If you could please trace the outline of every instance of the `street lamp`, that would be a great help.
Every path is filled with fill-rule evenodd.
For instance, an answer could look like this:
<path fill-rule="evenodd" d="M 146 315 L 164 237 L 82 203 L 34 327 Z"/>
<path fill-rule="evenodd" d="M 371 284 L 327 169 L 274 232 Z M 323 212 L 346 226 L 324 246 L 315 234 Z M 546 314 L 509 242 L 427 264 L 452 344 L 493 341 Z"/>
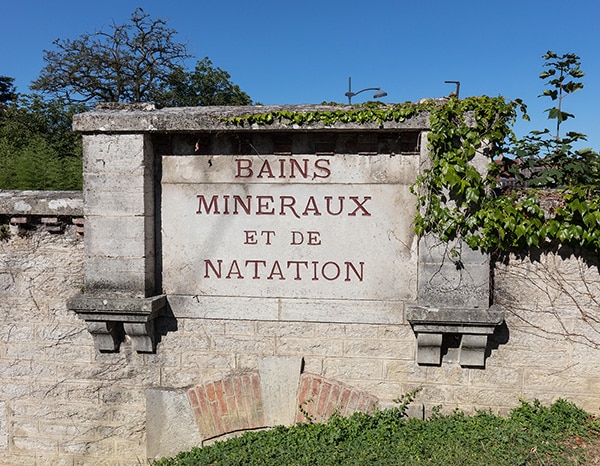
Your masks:
<path fill-rule="evenodd" d="M 460 81 L 446 80 L 445 83 L 450 84 L 455 84 L 456 88 L 455 94 L 456 98 L 459 98 L 460 85 Z"/>
<path fill-rule="evenodd" d="M 375 87 L 366 88 L 356 92 L 352 92 L 351 87 L 351 77 L 349 77 L 348 80 L 348 90 L 349 91 L 344 94 L 348 97 L 348 105 L 351 105 L 351 98 L 365 91 L 371 90 L 376 91 L 378 91 L 372 96 L 375 98 L 380 98 L 386 96 L 387 96 L 387 92 L 383 91 L 380 87 L 375 88 Z"/>

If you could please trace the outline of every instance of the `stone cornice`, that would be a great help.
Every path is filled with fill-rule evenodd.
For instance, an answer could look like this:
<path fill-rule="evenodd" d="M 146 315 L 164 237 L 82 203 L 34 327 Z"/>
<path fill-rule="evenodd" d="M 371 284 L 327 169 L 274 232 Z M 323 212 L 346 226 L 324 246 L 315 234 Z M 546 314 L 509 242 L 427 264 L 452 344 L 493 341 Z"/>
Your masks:
<path fill-rule="evenodd" d="M 73 116 L 73 130 L 85 133 L 157 133 L 211 131 L 296 131 L 300 130 L 313 131 L 326 130 L 330 128 L 366 131 L 399 130 L 420 130 L 429 129 L 429 114 L 425 112 L 412 118 L 397 122 L 392 121 L 381 123 L 337 123 L 333 126 L 329 127 L 320 122 L 300 126 L 274 122 L 268 125 L 255 125 L 242 127 L 226 122 L 227 118 L 240 117 L 250 114 L 260 114 L 278 111 L 303 112 L 351 110 L 351 106 L 307 105 L 265 106 L 239 106 L 183 107 L 158 109 L 149 103 L 138 104 L 106 103 L 97 106 L 96 110 Z"/>

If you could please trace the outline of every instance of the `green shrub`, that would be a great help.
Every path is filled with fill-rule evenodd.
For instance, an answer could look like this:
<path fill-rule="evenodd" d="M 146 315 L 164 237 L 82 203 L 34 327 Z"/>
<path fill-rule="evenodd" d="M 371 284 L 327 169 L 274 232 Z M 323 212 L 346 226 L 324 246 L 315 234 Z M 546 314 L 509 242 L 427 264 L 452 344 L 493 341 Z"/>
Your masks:
<path fill-rule="evenodd" d="M 600 426 L 586 412 L 563 400 L 559 400 L 550 407 L 544 407 L 537 401 L 531 404 L 524 401 L 506 418 L 482 411 L 470 416 L 458 411 L 448 416 L 435 413 L 426 421 L 406 418 L 404 409 L 398 408 L 377 411 L 372 415 L 356 413 L 347 418 L 335 415 L 326 423 L 300 424 L 290 427 L 280 426 L 268 431 L 248 432 L 240 437 L 183 452 L 172 458 L 164 458 L 156 462 L 155 466 L 210 465 L 419 465 L 469 465 L 574 464 L 581 461 L 580 451 L 565 447 L 567 440 L 574 435 L 589 438 L 592 432 L 600 433 Z"/>

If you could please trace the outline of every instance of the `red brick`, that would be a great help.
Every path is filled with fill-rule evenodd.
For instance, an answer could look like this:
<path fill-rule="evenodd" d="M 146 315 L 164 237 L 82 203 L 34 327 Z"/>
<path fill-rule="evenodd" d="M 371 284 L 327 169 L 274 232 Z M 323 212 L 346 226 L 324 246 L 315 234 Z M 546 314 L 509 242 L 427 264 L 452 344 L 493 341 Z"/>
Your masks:
<path fill-rule="evenodd" d="M 360 395 L 357 391 L 353 390 L 352 390 L 350 398 L 347 407 L 348 412 L 351 413 L 355 412 L 358 408 L 358 404 L 360 399 Z"/>
<path fill-rule="evenodd" d="M 321 389 L 318 398 L 317 403 L 315 403 L 316 408 L 315 411 L 315 415 L 318 420 L 323 420 L 324 414 L 326 410 L 327 402 L 328 402 L 331 389 L 331 383 L 323 381 L 321 385 Z"/>
<path fill-rule="evenodd" d="M 210 402 L 210 412 L 214 425 L 215 435 L 213 436 L 220 435 L 226 433 L 225 427 L 219 411 L 218 402 Z"/>
<path fill-rule="evenodd" d="M 203 437 L 208 438 L 214 436 L 215 428 L 205 391 L 204 386 L 196 386 L 195 392 L 198 402 L 198 406 L 194 410 L 198 427 Z"/>
<path fill-rule="evenodd" d="M 209 409 L 209 402 L 206 394 L 205 387 L 205 386 L 201 385 L 203 386 L 197 386 L 196 389 L 196 394 L 198 401 L 200 407 L 203 412 L 207 414 L 210 412 Z"/>
<path fill-rule="evenodd" d="M 210 416 L 206 413 L 200 410 L 200 408 L 194 408 L 194 414 L 196 419 L 196 423 L 201 434 L 203 438 L 207 438 L 211 436 L 214 431 L 214 427 L 211 420 Z"/>
<path fill-rule="evenodd" d="M 210 405 L 208 398 L 206 394 L 205 386 L 199 386 L 196 391 L 203 414 L 203 423 L 208 432 L 215 432 L 215 427 L 211 412 Z"/>
<path fill-rule="evenodd" d="M 195 408 L 199 406 L 198 398 L 196 394 L 196 389 L 192 388 L 187 391 L 189 401 L 192 408 Z"/>
<path fill-rule="evenodd" d="M 232 396 L 234 395 L 233 386 L 233 380 L 237 377 L 231 377 L 233 378 L 223 379 L 223 382 L 222 380 L 224 392 L 226 396 Z"/>
<path fill-rule="evenodd" d="M 238 414 L 240 412 L 240 416 L 247 417 L 249 408 L 243 395 L 243 382 L 241 377 L 235 377 L 233 380 L 233 387 Z"/>
<path fill-rule="evenodd" d="M 262 400 L 262 396 L 260 388 L 260 379 L 258 374 L 253 374 L 251 377 L 251 391 L 246 394 L 250 396 L 250 401 L 249 405 L 251 406 L 249 423 L 252 428 L 264 427 L 264 416 Z"/>
<path fill-rule="evenodd" d="M 373 411 L 373 407 L 376 403 L 376 400 L 371 396 L 367 394 L 363 393 L 362 393 L 359 401 L 357 410 L 365 412 L 370 413 Z"/>
<path fill-rule="evenodd" d="M 339 397 L 342 390 L 341 389 L 340 385 L 336 383 L 332 385 L 328 401 L 325 410 L 323 414 L 326 419 L 330 418 L 337 410 L 338 414 L 342 414 L 339 405 Z"/>
<path fill-rule="evenodd" d="M 216 395 L 213 383 L 208 383 L 204 385 L 206 391 L 207 399 L 210 403 L 214 402 L 216 399 Z"/>
<path fill-rule="evenodd" d="M 340 414 L 344 415 L 348 415 L 352 413 L 349 412 L 349 407 L 348 407 L 352 391 L 348 388 L 344 388 L 340 396 Z"/>
<path fill-rule="evenodd" d="M 218 412 L 220 416 L 224 416 L 228 413 L 226 400 L 225 399 L 225 395 L 222 381 L 217 381 L 213 383 L 215 390 L 215 395 L 218 408 Z"/>
<path fill-rule="evenodd" d="M 248 393 L 250 393 L 252 389 L 251 384 L 252 384 L 251 377 L 248 375 L 243 375 L 241 376 L 243 392 L 242 390 L 242 395 L 246 400 L 248 397 Z"/>
<path fill-rule="evenodd" d="M 252 397 L 256 400 L 258 400 L 261 404 L 262 402 L 262 394 L 260 386 L 260 378 L 258 374 L 254 374 L 256 375 L 252 375 L 252 390 L 253 388 Z"/>
<path fill-rule="evenodd" d="M 228 411 L 228 415 L 226 420 L 228 431 L 234 431 L 244 429 L 247 417 L 245 414 L 240 413 L 237 409 L 235 397 L 231 396 L 226 398 L 227 407 Z"/>
<path fill-rule="evenodd" d="M 309 397 L 309 392 L 311 385 L 311 380 L 312 382 L 310 375 L 302 374 L 300 383 L 300 387 L 298 396 L 298 400 L 299 404 L 304 403 Z"/>

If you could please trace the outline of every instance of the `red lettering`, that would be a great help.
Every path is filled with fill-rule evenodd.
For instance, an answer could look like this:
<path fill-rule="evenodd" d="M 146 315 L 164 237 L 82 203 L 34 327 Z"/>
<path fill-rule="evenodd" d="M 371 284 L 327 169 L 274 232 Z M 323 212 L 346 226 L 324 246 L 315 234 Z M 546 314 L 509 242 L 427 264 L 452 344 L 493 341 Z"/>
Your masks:
<path fill-rule="evenodd" d="M 217 260 L 218 266 L 218 271 L 210 260 L 205 260 L 205 271 L 204 278 L 209 278 L 209 267 L 210 267 L 217 278 L 221 278 L 221 273 L 222 260 L 218 259 L 220 260 Z"/>
<path fill-rule="evenodd" d="M 292 240 L 290 244 L 291 245 L 300 245 L 303 243 L 304 239 L 303 234 L 299 231 L 292 231 Z"/>
<path fill-rule="evenodd" d="M 236 164 L 237 168 L 235 178 L 249 178 L 253 176 L 252 165 L 252 160 L 248 159 L 235 159 Z"/>
<path fill-rule="evenodd" d="M 278 178 L 283 179 L 288 178 L 293 179 L 298 177 L 306 179 L 325 179 L 331 176 L 330 160 L 325 158 L 316 159 L 312 164 L 312 171 L 311 168 L 311 160 L 307 158 L 299 159 L 291 157 L 287 158 L 277 159 L 278 165 L 272 165 L 275 161 L 264 160 L 256 174 L 253 168 L 253 159 L 240 158 L 234 159 L 236 165 L 235 178 L 251 178 L 255 176 L 258 178 Z"/>
<path fill-rule="evenodd" d="M 268 160 L 265 160 L 257 176 L 257 178 L 263 178 L 263 176 L 266 172 L 268 178 L 275 178 L 272 171 L 269 163 Z"/>
<path fill-rule="evenodd" d="M 300 173 L 303 176 L 301 177 L 306 179 L 308 176 L 308 164 L 309 160 L 307 159 L 302 159 L 303 165 L 304 166 L 301 166 L 297 159 L 291 158 L 290 159 L 290 174 L 289 178 L 294 178 L 296 177 L 295 172 L 295 168 L 297 168 Z"/>
<path fill-rule="evenodd" d="M 290 209 L 293 214 L 296 218 L 302 218 L 298 214 L 295 209 L 295 205 L 296 199 L 292 196 L 281 196 L 280 199 L 280 210 L 279 214 L 282 215 L 286 215 L 284 209 L 286 207 Z"/>
<path fill-rule="evenodd" d="M 237 275 L 238 280 L 239 279 L 243 279 L 244 277 L 241 272 L 239 268 L 239 266 L 236 260 L 233 260 L 228 273 L 225 278 L 228 279 L 232 278 L 232 275 Z"/>
<path fill-rule="evenodd" d="M 324 264 L 321 269 L 321 273 L 323 277 L 327 280 L 332 281 L 338 279 L 340 275 L 341 271 L 339 266 L 337 263 L 329 261 Z M 333 275 L 328 276 L 326 272 L 326 267 L 330 265 L 330 270 L 332 265 L 333 267 Z"/>
<path fill-rule="evenodd" d="M 228 215 L 230 213 L 229 210 L 229 200 L 230 196 L 229 195 L 225 195 L 223 196 L 224 202 L 224 209 L 223 213 L 224 215 Z"/>
<path fill-rule="evenodd" d="M 320 232 L 316 231 L 307 231 L 308 238 L 307 239 L 307 244 L 310 245 L 321 245 L 320 234 Z"/>
<path fill-rule="evenodd" d="M 308 268 L 308 262 L 306 261 L 287 261 L 287 267 L 290 268 L 290 266 L 295 265 L 296 273 L 294 280 L 302 280 L 301 276 L 300 275 L 300 265 L 302 265 Z"/>
<path fill-rule="evenodd" d="M 329 167 L 330 163 L 330 159 L 317 159 L 315 163 L 315 171 L 313 174 L 313 179 L 320 178 L 327 178 L 331 175 L 331 171 Z"/>
<path fill-rule="evenodd" d="M 344 263 L 346 267 L 346 276 L 345 281 L 351 281 L 350 274 L 350 269 L 353 269 L 352 270 L 360 282 L 364 281 L 363 280 L 364 272 L 364 262 L 360 261 L 362 262 L 359 262 L 360 266 L 360 274 L 359 272 L 356 268 L 352 262 L 346 262 Z"/>
<path fill-rule="evenodd" d="M 286 178 L 285 169 L 285 167 L 286 159 L 279 159 L 279 178 Z"/>
<path fill-rule="evenodd" d="M 233 214 L 236 215 L 238 214 L 238 207 L 241 207 L 247 215 L 251 215 L 251 204 L 252 196 L 248 195 L 247 197 L 246 195 L 246 204 L 244 204 L 242 197 L 238 195 L 234 195 L 233 197 L 234 201 L 234 207 Z"/>
<path fill-rule="evenodd" d="M 371 199 L 371 198 L 372 197 L 368 196 L 363 197 L 363 201 L 359 202 L 357 196 L 350 196 L 349 198 L 357 205 L 356 209 L 352 212 L 347 215 L 352 216 L 356 216 L 357 211 L 361 210 L 363 216 L 371 216 L 370 212 L 368 212 L 364 205 L 367 201 Z"/>
<path fill-rule="evenodd" d="M 345 196 L 338 196 L 338 208 L 337 212 L 333 212 L 331 209 L 331 202 L 333 198 L 332 196 L 325 196 L 324 198 L 326 202 L 326 209 L 328 214 L 334 216 L 340 215 L 343 209 Z"/>
<path fill-rule="evenodd" d="M 265 244 L 267 245 L 271 245 L 271 237 L 274 236 L 275 236 L 275 231 L 271 231 L 267 230 L 269 231 L 261 231 L 261 236 L 266 236 L 266 240 Z"/>
<path fill-rule="evenodd" d="M 272 204 L 274 200 L 273 196 L 256 196 L 257 202 L 257 210 L 256 215 L 274 215 L 275 211 L 271 204 Z"/>
<path fill-rule="evenodd" d="M 268 280 L 272 280 L 275 275 L 279 276 L 279 280 L 285 280 L 285 278 L 281 269 L 280 265 L 278 261 L 275 261 L 272 268 L 270 273 L 267 277 Z"/>
<path fill-rule="evenodd" d="M 343 264 L 332 261 L 321 263 L 317 261 L 290 260 L 285 263 L 285 273 L 280 261 L 274 261 L 270 263 L 265 260 L 249 259 L 244 261 L 232 260 L 228 267 L 226 275 L 223 277 L 223 259 L 214 261 L 206 259 L 204 263 L 204 273 L 203 278 L 230 279 L 235 278 L 239 280 L 247 277 L 256 280 L 264 279 L 269 280 L 277 279 L 281 281 L 289 279 L 285 274 L 289 274 L 295 281 L 306 280 L 318 281 L 323 279 L 329 281 L 343 280 L 345 282 L 364 281 L 364 262 L 354 263 L 346 260 Z M 257 233 L 248 229 L 248 233 Z M 242 262 L 244 270 L 240 266 Z"/>
<path fill-rule="evenodd" d="M 262 265 L 266 267 L 266 261 L 260 260 L 246 260 L 245 262 L 245 266 L 248 267 L 248 265 L 254 265 L 254 275 L 251 277 L 254 279 L 258 279 L 260 278 L 259 271 L 259 265 Z"/>
<path fill-rule="evenodd" d="M 208 205 L 204 196 L 205 195 L 196 195 L 199 201 L 199 205 L 196 214 L 202 214 L 202 208 L 204 205 L 205 213 L 210 214 L 212 209 L 214 214 L 219 214 L 220 212 L 218 208 L 218 202 L 217 204 L 218 196 L 216 195 L 212 196 L 210 203 Z"/>
<path fill-rule="evenodd" d="M 258 242 L 256 238 L 257 232 L 256 230 L 244 230 L 245 236 L 246 238 L 244 244 L 249 244 L 254 245 L 258 244 Z"/>
<path fill-rule="evenodd" d="M 347 199 L 353 202 L 353 206 L 348 206 L 345 201 L 347 196 L 325 196 L 321 197 L 309 196 L 304 203 L 304 209 L 300 210 L 297 205 L 297 200 L 294 196 L 286 195 L 276 197 L 269 195 L 214 195 L 210 197 L 201 194 L 197 195 L 198 203 L 196 214 L 217 215 L 237 215 L 243 213 L 247 215 L 291 215 L 299 219 L 303 216 L 320 216 L 324 213 L 331 216 L 338 216 L 347 213 L 348 216 L 372 216 L 366 203 L 371 200 L 371 196 L 349 196 Z"/>
<path fill-rule="evenodd" d="M 320 216 L 321 214 L 319 210 L 314 197 L 310 196 L 305 207 L 305 209 L 302 214 L 302 215 L 306 216 L 310 214 L 308 213 L 312 211 L 314 216 Z"/>

